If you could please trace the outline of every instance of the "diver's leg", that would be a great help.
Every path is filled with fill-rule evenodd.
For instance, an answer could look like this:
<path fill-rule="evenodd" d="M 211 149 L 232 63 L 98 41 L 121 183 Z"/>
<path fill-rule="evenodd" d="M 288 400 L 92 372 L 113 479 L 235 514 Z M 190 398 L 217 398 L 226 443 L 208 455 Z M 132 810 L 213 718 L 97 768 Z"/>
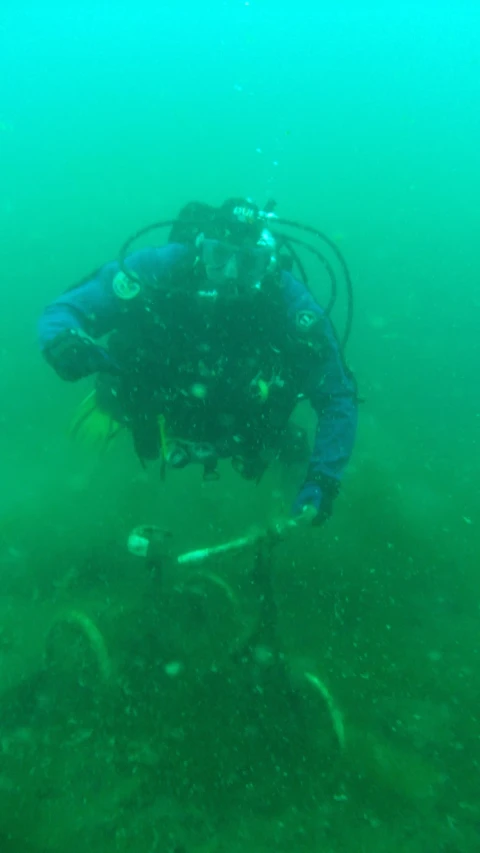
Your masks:
<path fill-rule="evenodd" d="M 158 417 L 155 413 L 148 411 L 149 407 L 142 405 L 142 399 L 138 400 L 136 405 L 130 400 L 121 378 L 113 378 L 104 374 L 100 374 L 97 379 L 96 390 L 97 405 L 102 411 L 107 413 L 120 424 L 129 428 L 132 435 L 135 451 L 141 461 L 158 459 L 160 452 L 160 433 Z"/>
<path fill-rule="evenodd" d="M 109 415 L 114 420 L 123 425 L 127 425 L 127 422 L 125 394 L 123 390 L 121 378 L 112 376 L 107 374 L 98 374 L 96 378 L 95 387 L 95 402 L 98 409 L 105 414 Z"/>

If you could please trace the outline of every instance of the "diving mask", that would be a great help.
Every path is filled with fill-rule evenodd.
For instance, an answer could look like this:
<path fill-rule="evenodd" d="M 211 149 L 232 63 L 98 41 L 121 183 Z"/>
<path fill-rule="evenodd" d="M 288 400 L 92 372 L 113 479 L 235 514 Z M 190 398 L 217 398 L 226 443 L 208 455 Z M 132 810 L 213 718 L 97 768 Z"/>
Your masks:
<path fill-rule="evenodd" d="M 249 292 L 261 289 L 262 280 L 268 272 L 272 271 L 275 261 L 275 257 L 272 252 L 272 247 L 265 245 L 258 245 L 250 247 L 241 247 L 232 243 L 206 238 L 201 238 L 196 242 L 200 249 L 200 259 L 204 266 L 207 278 L 213 284 L 222 288 L 222 293 L 238 296 Z"/>

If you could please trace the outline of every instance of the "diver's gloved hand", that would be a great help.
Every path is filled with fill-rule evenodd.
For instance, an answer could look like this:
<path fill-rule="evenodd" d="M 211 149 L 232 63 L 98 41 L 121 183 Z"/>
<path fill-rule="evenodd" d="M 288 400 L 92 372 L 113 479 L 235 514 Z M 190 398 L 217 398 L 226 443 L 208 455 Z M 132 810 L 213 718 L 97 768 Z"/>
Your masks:
<path fill-rule="evenodd" d="M 332 513 L 334 500 L 339 490 L 339 484 L 335 479 L 322 475 L 313 477 L 306 481 L 303 485 L 292 507 L 292 515 L 295 516 L 301 515 L 306 509 L 312 508 L 316 511 L 312 521 L 313 526 L 319 526 L 329 519 Z"/>
<path fill-rule="evenodd" d="M 52 340 L 44 350 L 44 355 L 46 359 L 60 377 L 67 381 L 76 381 L 97 372 L 120 374 L 118 366 L 105 349 L 97 345 L 94 340 L 79 330 L 73 329 L 63 331 Z"/>

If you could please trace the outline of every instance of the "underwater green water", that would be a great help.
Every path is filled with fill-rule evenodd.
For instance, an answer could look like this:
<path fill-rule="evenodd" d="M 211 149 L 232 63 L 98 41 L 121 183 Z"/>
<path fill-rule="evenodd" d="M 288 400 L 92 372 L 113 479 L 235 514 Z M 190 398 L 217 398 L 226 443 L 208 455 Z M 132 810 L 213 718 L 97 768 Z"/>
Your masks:
<path fill-rule="evenodd" d="M 472 853 L 480 847 L 479 764 L 480 616 L 478 450 L 479 189 L 479 14 L 474 4 L 289 3 L 267 0 L 185 3 L 5 3 L 0 13 L 0 250 L 1 258 L 0 563 L 0 851 L 10 853 L 234 853 L 270 851 L 326 853 Z M 229 540 L 284 514 L 298 484 L 273 466 L 257 488 L 237 477 L 225 463 L 218 483 L 203 484 L 197 469 L 170 473 L 163 483 L 155 464 L 143 471 L 125 434 L 104 455 L 69 440 L 68 423 L 92 383 L 64 384 L 46 367 L 37 348 L 35 323 L 44 306 L 67 286 L 115 255 L 128 235 L 150 222 L 171 218 L 191 199 L 217 204 L 234 194 L 277 200 L 279 215 L 310 224 L 333 238 L 347 260 L 354 284 L 355 315 L 347 354 L 362 396 L 357 446 L 332 520 L 320 530 L 301 529 L 275 545 L 213 560 L 205 570 L 174 565 L 176 554 Z M 138 524 L 157 524 L 171 531 L 172 555 L 161 574 L 127 552 L 127 535 Z M 311 285 L 320 300 L 326 298 L 326 280 L 311 269 Z M 340 329 L 346 315 L 342 296 L 334 314 Z M 311 413 L 303 408 L 297 417 L 311 429 Z"/>

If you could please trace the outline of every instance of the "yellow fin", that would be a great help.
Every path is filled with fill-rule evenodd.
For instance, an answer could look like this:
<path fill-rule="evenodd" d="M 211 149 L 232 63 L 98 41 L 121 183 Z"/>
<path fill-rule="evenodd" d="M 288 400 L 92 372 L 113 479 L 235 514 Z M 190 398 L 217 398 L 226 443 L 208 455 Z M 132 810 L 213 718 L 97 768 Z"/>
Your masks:
<path fill-rule="evenodd" d="M 96 392 L 92 391 L 79 405 L 70 423 L 68 432 L 71 439 L 87 447 L 106 450 L 110 443 L 124 427 L 110 415 L 99 408 L 97 403 Z"/>

